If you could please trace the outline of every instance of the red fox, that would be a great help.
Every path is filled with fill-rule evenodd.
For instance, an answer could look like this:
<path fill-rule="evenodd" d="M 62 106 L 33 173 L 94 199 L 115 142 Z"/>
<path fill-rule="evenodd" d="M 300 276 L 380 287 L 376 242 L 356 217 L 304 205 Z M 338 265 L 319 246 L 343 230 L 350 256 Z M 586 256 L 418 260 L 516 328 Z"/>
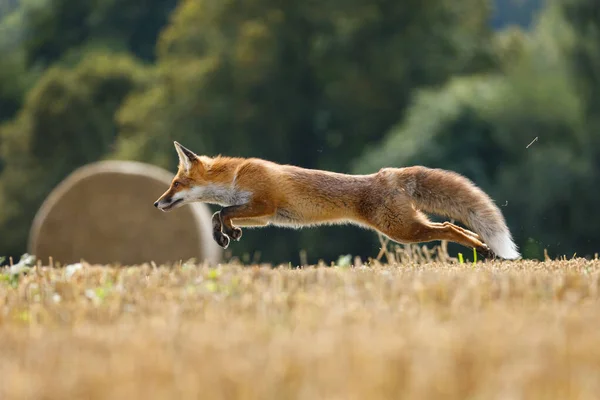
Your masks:
<path fill-rule="evenodd" d="M 520 255 L 500 210 L 485 193 L 467 178 L 455 172 L 418 166 L 399 168 L 384 168 L 370 175 L 352 175 L 279 164 L 256 158 L 211 157 L 198 155 L 175 141 L 174 145 L 179 157 L 178 171 L 167 191 L 154 203 L 155 207 L 166 212 L 190 202 L 202 202 L 223 206 L 212 215 L 213 238 L 222 248 L 227 248 L 231 239 L 238 241 L 242 235 L 241 227 L 261 227 L 269 225 L 296 228 L 326 224 L 353 224 L 379 232 L 393 241 L 400 243 L 413 243 L 446 240 L 473 248 L 486 257 L 498 256 L 504 259 L 517 259 Z M 458 220 L 476 232 L 468 230 L 449 222 L 432 223 L 423 212 L 428 212 Z"/>

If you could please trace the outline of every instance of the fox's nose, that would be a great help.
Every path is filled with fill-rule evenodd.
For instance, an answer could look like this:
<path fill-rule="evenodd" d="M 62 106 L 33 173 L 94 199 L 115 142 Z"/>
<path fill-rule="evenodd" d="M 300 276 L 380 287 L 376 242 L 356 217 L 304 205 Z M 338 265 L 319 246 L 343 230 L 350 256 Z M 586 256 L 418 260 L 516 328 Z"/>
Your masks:
<path fill-rule="evenodd" d="M 154 202 L 154 207 L 158 207 L 159 202 L 157 201 Z"/>

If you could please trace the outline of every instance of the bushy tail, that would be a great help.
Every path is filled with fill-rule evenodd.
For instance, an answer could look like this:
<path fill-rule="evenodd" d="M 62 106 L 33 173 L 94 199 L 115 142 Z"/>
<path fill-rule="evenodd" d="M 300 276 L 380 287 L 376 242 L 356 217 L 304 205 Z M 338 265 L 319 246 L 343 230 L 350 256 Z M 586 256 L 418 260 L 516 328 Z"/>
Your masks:
<path fill-rule="evenodd" d="M 500 210 L 490 197 L 466 177 L 454 172 L 440 169 L 434 169 L 418 166 L 400 169 L 400 173 L 405 189 L 412 197 L 417 207 L 423 211 L 458 220 L 479 235 L 485 244 L 498 256 L 505 259 L 517 259 L 520 255 Z"/>

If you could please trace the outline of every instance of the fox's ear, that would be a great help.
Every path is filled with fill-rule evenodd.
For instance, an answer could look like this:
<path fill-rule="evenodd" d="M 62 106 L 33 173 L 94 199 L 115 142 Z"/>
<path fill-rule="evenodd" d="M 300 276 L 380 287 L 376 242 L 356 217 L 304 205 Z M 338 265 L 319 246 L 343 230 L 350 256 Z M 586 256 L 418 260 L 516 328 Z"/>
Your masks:
<path fill-rule="evenodd" d="M 187 171 L 189 171 L 195 162 L 198 162 L 198 156 L 193 152 L 182 145 L 176 141 L 174 141 L 174 144 L 179 157 L 179 162 L 181 167 L 182 167 Z"/>

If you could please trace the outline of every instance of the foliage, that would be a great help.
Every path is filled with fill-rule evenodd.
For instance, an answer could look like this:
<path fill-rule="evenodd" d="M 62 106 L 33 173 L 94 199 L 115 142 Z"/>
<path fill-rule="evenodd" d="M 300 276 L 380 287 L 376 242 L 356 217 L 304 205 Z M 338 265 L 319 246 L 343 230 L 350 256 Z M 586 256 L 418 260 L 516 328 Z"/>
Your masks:
<path fill-rule="evenodd" d="M 23 9 L 25 14 L 24 18 L 28 25 L 25 47 L 28 65 L 41 65 L 45 67 L 71 53 L 86 48 L 105 48 L 130 51 L 144 60 L 152 60 L 154 56 L 154 45 L 159 32 L 167 22 L 170 13 L 176 4 L 177 0 L 146 0 L 141 2 L 134 0 L 91 0 L 87 1 L 71 0 L 49 0 L 32 4 Z M 85 51 L 80 51 L 82 58 Z"/>
<path fill-rule="evenodd" d="M 2 157 L 6 163 L 0 178 L 0 224 L 4 250 L 12 254 L 23 246 L 33 216 L 43 199 L 58 182 L 74 169 L 86 163 L 100 159 L 112 149 L 118 131 L 113 117 L 124 98 L 131 92 L 145 84 L 149 78 L 147 71 L 127 55 L 98 53 L 90 55 L 74 68 L 54 67 L 49 69 L 29 93 L 23 107 L 16 118 L 0 127 L 0 135 L 2 146 Z"/>
<path fill-rule="evenodd" d="M 3 59 L 0 62 L 0 122 L 7 120 L 14 116 L 21 107 L 26 89 L 26 83 L 23 75 L 20 71 L 20 66 L 17 60 Z"/>

